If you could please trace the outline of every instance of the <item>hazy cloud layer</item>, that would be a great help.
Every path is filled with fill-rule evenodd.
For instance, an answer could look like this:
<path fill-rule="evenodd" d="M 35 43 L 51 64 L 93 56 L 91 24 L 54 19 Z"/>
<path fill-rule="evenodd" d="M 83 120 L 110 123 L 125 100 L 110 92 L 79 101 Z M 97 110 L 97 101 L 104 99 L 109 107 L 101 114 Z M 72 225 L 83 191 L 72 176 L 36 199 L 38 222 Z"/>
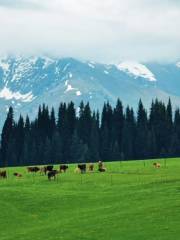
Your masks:
<path fill-rule="evenodd" d="M 174 61 L 180 58 L 180 1 L 176 0 L 103 0 L 104 1 L 91 0 L 0 0 L 0 53 L 39 54 L 48 54 L 58 56 L 69 56 L 105 62 L 118 62 L 125 59 L 130 59 L 144 61 Z"/>
<path fill-rule="evenodd" d="M 3 7 L 9 8 L 26 9 L 38 9 L 42 7 L 43 7 L 43 5 L 38 3 L 38 1 L 34 0 L 35 1 L 31 0 L 25 0 L 27 1 L 23 0 L 0 0 L 0 6 Z"/>

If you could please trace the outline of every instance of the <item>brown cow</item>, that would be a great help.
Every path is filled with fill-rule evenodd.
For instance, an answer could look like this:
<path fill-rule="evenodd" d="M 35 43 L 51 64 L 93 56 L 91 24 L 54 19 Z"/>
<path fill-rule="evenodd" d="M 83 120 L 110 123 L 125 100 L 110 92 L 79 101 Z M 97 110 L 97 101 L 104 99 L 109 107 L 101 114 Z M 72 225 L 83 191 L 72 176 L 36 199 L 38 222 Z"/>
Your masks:
<path fill-rule="evenodd" d="M 94 170 L 94 164 L 92 163 L 91 162 L 88 166 L 88 168 L 89 172 L 93 172 Z"/>
<path fill-rule="evenodd" d="M 153 163 L 153 166 L 156 168 L 160 168 L 161 167 L 160 163 Z"/>
<path fill-rule="evenodd" d="M 7 174 L 6 170 L 2 170 L 4 171 L 0 171 L 0 178 L 4 178 L 3 179 L 7 178 Z"/>
<path fill-rule="evenodd" d="M 32 173 L 32 172 L 36 173 L 36 172 L 40 171 L 40 168 L 35 166 L 36 167 L 27 167 L 27 171 Z"/>

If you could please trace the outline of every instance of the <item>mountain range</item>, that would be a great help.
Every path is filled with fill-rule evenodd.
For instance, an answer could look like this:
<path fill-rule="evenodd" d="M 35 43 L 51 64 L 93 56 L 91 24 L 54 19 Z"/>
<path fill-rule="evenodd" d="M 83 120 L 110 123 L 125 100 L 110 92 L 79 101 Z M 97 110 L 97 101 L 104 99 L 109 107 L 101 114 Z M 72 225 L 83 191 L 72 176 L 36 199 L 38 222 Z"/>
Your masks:
<path fill-rule="evenodd" d="M 0 57 L 0 110 L 1 112 L 0 125 L 4 122 L 9 106 L 13 106 L 15 112 L 15 116 L 28 114 L 33 118 L 37 112 L 38 105 L 44 103 L 57 108 L 60 102 L 65 102 L 74 101 L 76 106 L 77 110 L 81 100 L 88 101 L 93 109 L 101 109 L 105 100 L 114 105 L 119 97 L 124 104 L 137 108 L 137 104 L 140 98 L 141 98 L 146 107 L 150 106 L 151 101 L 157 97 L 167 103 L 170 96 L 174 107 L 180 106 L 180 62 L 164 64 L 156 63 L 146 63 L 146 64 L 130 61 L 125 61 L 118 64 L 105 64 L 89 61 L 83 61 L 72 58 L 30 57 L 16 56 Z"/>

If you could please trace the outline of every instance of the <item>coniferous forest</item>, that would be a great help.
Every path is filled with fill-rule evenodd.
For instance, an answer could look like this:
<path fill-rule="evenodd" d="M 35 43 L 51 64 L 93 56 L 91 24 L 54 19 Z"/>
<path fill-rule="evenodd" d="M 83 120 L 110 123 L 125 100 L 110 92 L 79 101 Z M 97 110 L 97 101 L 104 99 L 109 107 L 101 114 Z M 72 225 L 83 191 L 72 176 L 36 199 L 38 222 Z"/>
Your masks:
<path fill-rule="evenodd" d="M 157 99 L 151 103 L 150 109 L 145 109 L 141 100 L 139 101 L 138 110 L 135 112 L 132 108 L 128 107 L 124 108 L 121 101 L 118 100 L 116 106 L 112 107 L 109 103 L 105 103 L 101 113 L 97 112 L 92 112 L 89 103 L 85 104 L 81 102 L 78 115 L 73 102 L 60 104 L 57 114 L 52 107 L 50 110 L 45 104 L 39 107 L 37 116 L 34 120 L 30 121 L 29 116 L 24 119 L 21 115 L 17 121 L 14 120 L 13 108 L 10 107 L 2 130 L 1 141 L 1 147 L 0 166 L 6 166 L 33 165 L 63 163 L 94 162 L 99 160 L 108 161 L 113 161 L 139 159 L 145 159 L 165 157 L 173 157 L 180 156 L 180 111 L 178 108 L 173 113 L 170 99 L 167 105 Z"/>

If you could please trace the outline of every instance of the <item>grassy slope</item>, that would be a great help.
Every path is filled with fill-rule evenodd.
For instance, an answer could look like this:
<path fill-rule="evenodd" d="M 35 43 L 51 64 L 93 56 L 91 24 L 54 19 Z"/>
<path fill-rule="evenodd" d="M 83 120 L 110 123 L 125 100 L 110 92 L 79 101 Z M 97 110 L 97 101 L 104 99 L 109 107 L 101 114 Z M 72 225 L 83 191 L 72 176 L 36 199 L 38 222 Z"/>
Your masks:
<path fill-rule="evenodd" d="M 46 177 L 37 175 L 27 174 L 25 168 L 9 169 L 10 179 L 0 181 L 0 240 L 12 240 L 16 239 L 20 240 L 43 239 L 50 240 L 85 239 L 94 240 L 98 239 L 109 240 L 113 239 L 122 240 L 138 239 L 159 240 L 179 240 L 180 236 L 180 159 L 169 159 L 167 162 L 167 168 L 155 169 L 152 166 L 152 161 L 145 161 L 145 167 L 143 161 L 116 163 L 107 163 L 108 173 L 97 173 L 82 175 L 73 173 L 74 166 L 65 174 L 61 174 L 55 182 L 48 182 Z M 22 179 L 15 179 L 12 175 L 16 170 L 24 174 Z"/>

